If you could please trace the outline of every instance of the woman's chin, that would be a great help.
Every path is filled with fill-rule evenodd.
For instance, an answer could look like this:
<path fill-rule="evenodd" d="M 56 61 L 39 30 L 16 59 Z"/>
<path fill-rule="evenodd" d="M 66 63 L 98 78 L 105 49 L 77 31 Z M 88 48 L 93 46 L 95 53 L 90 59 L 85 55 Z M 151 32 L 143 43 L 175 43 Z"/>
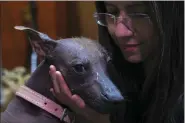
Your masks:
<path fill-rule="evenodd" d="M 138 63 L 142 62 L 142 59 L 140 55 L 133 55 L 125 57 L 126 60 L 131 63 Z"/>

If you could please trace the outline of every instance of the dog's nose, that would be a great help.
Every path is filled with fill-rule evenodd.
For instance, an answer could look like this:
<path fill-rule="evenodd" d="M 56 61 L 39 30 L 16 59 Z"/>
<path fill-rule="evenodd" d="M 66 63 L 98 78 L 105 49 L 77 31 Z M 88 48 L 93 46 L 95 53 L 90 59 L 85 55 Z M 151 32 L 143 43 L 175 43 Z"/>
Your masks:
<path fill-rule="evenodd" d="M 121 93 L 117 86 L 112 82 L 113 81 L 109 79 L 105 74 L 101 74 L 101 76 L 99 76 L 99 78 L 94 81 L 99 85 L 99 86 L 101 97 L 106 101 L 112 103 L 116 103 L 123 102 L 124 100 L 124 98 Z"/>
<path fill-rule="evenodd" d="M 124 97 L 122 95 L 119 91 L 120 90 L 116 90 L 114 91 L 110 91 L 112 92 L 107 91 L 109 92 L 102 93 L 102 96 L 108 101 L 114 103 L 120 103 L 124 101 Z"/>

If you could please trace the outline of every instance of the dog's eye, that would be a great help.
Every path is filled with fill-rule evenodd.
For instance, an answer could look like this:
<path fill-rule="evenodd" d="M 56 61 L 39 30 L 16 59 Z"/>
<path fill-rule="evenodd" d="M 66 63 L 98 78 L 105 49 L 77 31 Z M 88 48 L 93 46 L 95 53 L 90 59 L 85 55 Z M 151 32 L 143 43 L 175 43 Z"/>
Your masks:
<path fill-rule="evenodd" d="M 77 64 L 73 66 L 73 70 L 77 73 L 84 73 L 85 72 L 85 68 L 83 64 Z"/>

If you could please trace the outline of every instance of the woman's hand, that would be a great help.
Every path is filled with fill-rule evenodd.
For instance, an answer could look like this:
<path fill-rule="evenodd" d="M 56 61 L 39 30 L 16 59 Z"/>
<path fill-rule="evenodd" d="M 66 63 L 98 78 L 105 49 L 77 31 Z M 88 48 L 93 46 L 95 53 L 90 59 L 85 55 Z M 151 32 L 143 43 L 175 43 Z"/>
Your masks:
<path fill-rule="evenodd" d="M 91 109 L 85 104 L 84 100 L 77 95 L 76 94 L 72 95 L 72 94 L 63 78 L 60 72 L 56 70 L 55 66 L 51 65 L 50 67 L 50 71 L 49 71 L 51 78 L 52 76 L 53 88 L 51 88 L 51 91 L 53 94 L 57 99 L 61 103 L 67 106 L 72 110 L 79 115 L 83 116 L 85 118 L 93 123 L 110 123 L 109 120 L 109 115 L 105 115 L 98 113 Z"/>

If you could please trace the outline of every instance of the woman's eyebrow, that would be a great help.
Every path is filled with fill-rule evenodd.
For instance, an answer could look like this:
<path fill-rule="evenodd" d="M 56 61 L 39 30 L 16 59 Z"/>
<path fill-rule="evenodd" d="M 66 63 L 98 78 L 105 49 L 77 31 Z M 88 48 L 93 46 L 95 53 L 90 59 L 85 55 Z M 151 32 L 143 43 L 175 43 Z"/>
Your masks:
<path fill-rule="evenodd" d="M 105 2 L 105 6 L 110 6 L 116 8 L 118 8 L 116 6 L 110 3 Z"/>
<path fill-rule="evenodd" d="M 128 5 L 125 6 L 125 9 L 129 9 L 134 8 L 143 7 L 145 5 L 143 3 L 139 2 L 137 3 L 136 3 Z"/>
<path fill-rule="evenodd" d="M 136 3 L 126 5 L 122 8 L 129 9 L 131 9 L 141 7 L 145 6 L 144 5 L 144 4 L 140 2 L 136 2 Z M 105 1 L 105 6 L 109 6 L 112 7 L 117 8 L 116 5 L 106 2 Z"/>

